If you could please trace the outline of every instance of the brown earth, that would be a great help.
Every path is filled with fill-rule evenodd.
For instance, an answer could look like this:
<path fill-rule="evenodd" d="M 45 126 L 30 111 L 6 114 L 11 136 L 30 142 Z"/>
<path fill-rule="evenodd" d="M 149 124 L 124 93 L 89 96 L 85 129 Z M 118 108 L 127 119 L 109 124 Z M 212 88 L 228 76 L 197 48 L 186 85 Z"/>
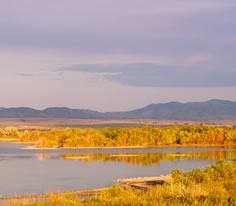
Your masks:
<path fill-rule="evenodd" d="M 21 130 L 45 130 L 52 129 L 75 128 L 81 128 L 83 129 L 88 128 L 92 128 L 115 127 L 140 127 L 146 125 L 157 126 L 157 125 L 161 126 L 184 125 L 198 125 L 202 122 L 198 121 L 190 121 L 168 120 L 160 120 L 142 119 L 120 120 L 105 120 L 83 119 L 24 119 L 20 118 L 18 119 L 12 118 L 14 119 L 0 119 L 0 128 L 5 128 L 11 126 L 13 126 Z M 225 120 L 223 121 L 202 121 L 203 124 L 208 126 L 231 127 L 236 124 L 236 121 Z"/>

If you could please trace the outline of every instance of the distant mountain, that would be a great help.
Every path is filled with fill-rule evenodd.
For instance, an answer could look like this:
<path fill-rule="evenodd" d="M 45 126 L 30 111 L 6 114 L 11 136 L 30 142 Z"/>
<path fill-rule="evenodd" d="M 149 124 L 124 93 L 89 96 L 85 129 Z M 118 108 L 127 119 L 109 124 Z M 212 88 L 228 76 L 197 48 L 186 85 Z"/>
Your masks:
<path fill-rule="evenodd" d="M 48 108 L 40 112 L 47 117 L 54 118 L 73 118 L 78 119 L 76 118 L 85 119 L 99 119 L 102 113 L 97 112 L 92 110 L 74 109 L 70 109 L 65 107 L 55 107 L 51 108 Z"/>
<path fill-rule="evenodd" d="M 139 118 L 144 119 L 167 120 L 199 120 L 197 121 L 206 120 L 236 120 L 236 102 L 223 100 L 212 100 L 204 102 L 191 102 L 187 103 L 171 102 L 163 104 L 152 104 L 140 109 L 135 110 L 127 112 L 117 113 L 109 113 L 111 119 L 114 115 L 120 119 L 135 119 Z"/>
<path fill-rule="evenodd" d="M 21 107 L 17 108 L 8 108 L 0 110 L 0 118 L 66 118 L 85 119 L 96 119 L 101 118 L 100 116 L 102 113 L 90 110 L 72 109 L 71 109 L 64 107 L 56 107 L 48 108 L 44 110 L 38 110 L 30 108 L 24 107 Z"/>
<path fill-rule="evenodd" d="M 30 108 L 25 107 L 15 108 L 4 108 L 0 109 L 0 118 L 57 118 L 92 119 L 144 119 L 167 120 L 196 120 L 200 121 L 207 120 L 236 120 L 236 102 L 223 100 L 211 100 L 204 102 L 190 102 L 186 103 L 172 102 L 161 104 L 152 104 L 140 109 L 135 110 L 126 112 L 109 112 L 103 113 L 90 110 L 76 109 L 71 109 L 64 107 L 56 107 L 48 108 L 44 110 L 37 110 Z"/>

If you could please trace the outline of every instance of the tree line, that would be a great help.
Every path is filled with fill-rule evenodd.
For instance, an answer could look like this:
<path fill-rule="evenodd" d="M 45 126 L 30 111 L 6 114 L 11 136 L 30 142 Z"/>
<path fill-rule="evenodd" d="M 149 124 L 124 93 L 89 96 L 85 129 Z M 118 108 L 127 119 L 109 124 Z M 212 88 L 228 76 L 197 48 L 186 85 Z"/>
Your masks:
<path fill-rule="evenodd" d="M 146 147 L 176 144 L 182 145 L 189 144 L 236 144 L 236 127 L 229 128 L 211 127 L 205 126 L 201 124 L 196 126 L 173 126 L 161 128 L 161 127 L 144 126 L 140 128 L 117 128 L 87 129 L 54 129 L 46 131 L 37 130 L 33 131 L 19 131 L 13 127 L 9 127 L 4 129 L 0 129 L 0 139 L 18 139 L 22 142 L 32 142 L 36 143 L 37 147 L 59 147 L 57 148 L 66 147 L 108 147 L 131 146 L 148 146 Z"/>

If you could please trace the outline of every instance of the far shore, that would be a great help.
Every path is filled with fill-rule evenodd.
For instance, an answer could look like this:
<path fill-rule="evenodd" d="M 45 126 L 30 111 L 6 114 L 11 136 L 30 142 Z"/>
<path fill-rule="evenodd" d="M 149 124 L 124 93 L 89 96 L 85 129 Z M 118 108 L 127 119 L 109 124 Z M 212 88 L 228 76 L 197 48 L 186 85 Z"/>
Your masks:
<path fill-rule="evenodd" d="M 183 145 L 179 144 L 160 145 L 150 146 L 106 146 L 91 146 L 71 147 L 37 147 L 34 145 L 38 142 L 22 142 L 18 140 L 20 139 L 13 139 L 8 138 L 10 139 L 0 139 L 0 142 L 7 142 L 19 144 L 27 144 L 32 146 L 27 146 L 21 149 L 34 150 L 59 150 L 57 149 L 64 150 L 62 149 L 67 150 L 88 149 L 131 149 L 158 148 L 222 148 L 226 147 L 234 149 L 236 148 L 236 144 L 181 144 Z"/>
<path fill-rule="evenodd" d="M 22 144 L 27 144 L 32 146 L 27 146 L 21 149 L 34 150 L 59 150 L 57 149 L 64 150 L 69 150 L 88 149 L 132 149 L 159 148 L 224 148 L 226 147 L 234 149 L 236 148 L 236 144 L 181 144 L 183 145 L 179 144 L 160 145 L 150 146 L 106 146 L 91 146 L 71 147 L 37 147 L 34 145 L 38 142 L 20 142 L 19 139 L 0 139 L 0 142 L 2 142 L 6 141 L 11 143 Z"/>
<path fill-rule="evenodd" d="M 20 139 L 9 139 L 11 138 L 7 139 L 8 138 L 4 139 L 0 139 L 0 141 L 18 141 Z"/>
<path fill-rule="evenodd" d="M 225 147 L 234 149 L 236 148 L 236 144 L 191 144 L 181 145 L 177 144 L 173 144 L 171 145 L 167 145 L 149 146 L 120 146 L 102 147 L 63 147 L 59 148 L 55 147 L 41 147 L 43 148 L 32 146 L 28 146 L 21 149 L 34 150 L 69 150 L 88 149 L 141 149 L 160 148 L 225 148 Z M 24 144 L 26 144 L 23 142 L 18 142 Z M 34 144 L 32 143 L 27 143 L 30 144 Z"/>

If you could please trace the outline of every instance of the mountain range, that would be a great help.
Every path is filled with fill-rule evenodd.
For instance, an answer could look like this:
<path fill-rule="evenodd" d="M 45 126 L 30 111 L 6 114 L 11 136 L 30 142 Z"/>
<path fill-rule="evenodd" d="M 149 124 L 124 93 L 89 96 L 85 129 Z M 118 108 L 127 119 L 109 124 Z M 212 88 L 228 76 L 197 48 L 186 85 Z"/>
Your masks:
<path fill-rule="evenodd" d="M 64 107 L 53 107 L 42 110 L 38 110 L 26 107 L 12 108 L 6 108 L 0 107 L 0 118 L 49 118 L 92 119 L 105 119 L 110 120 L 117 119 L 143 119 L 166 120 L 190 120 L 194 121 L 217 120 L 236 120 L 236 102 L 224 100 L 210 100 L 203 102 L 189 102 L 187 103 L 173 102 L 157 104 L 151 104 L 143 108 L 135 110 L 124 112 L 99 112 L 91 110 L 79 109 L 72 109 Z"/>

